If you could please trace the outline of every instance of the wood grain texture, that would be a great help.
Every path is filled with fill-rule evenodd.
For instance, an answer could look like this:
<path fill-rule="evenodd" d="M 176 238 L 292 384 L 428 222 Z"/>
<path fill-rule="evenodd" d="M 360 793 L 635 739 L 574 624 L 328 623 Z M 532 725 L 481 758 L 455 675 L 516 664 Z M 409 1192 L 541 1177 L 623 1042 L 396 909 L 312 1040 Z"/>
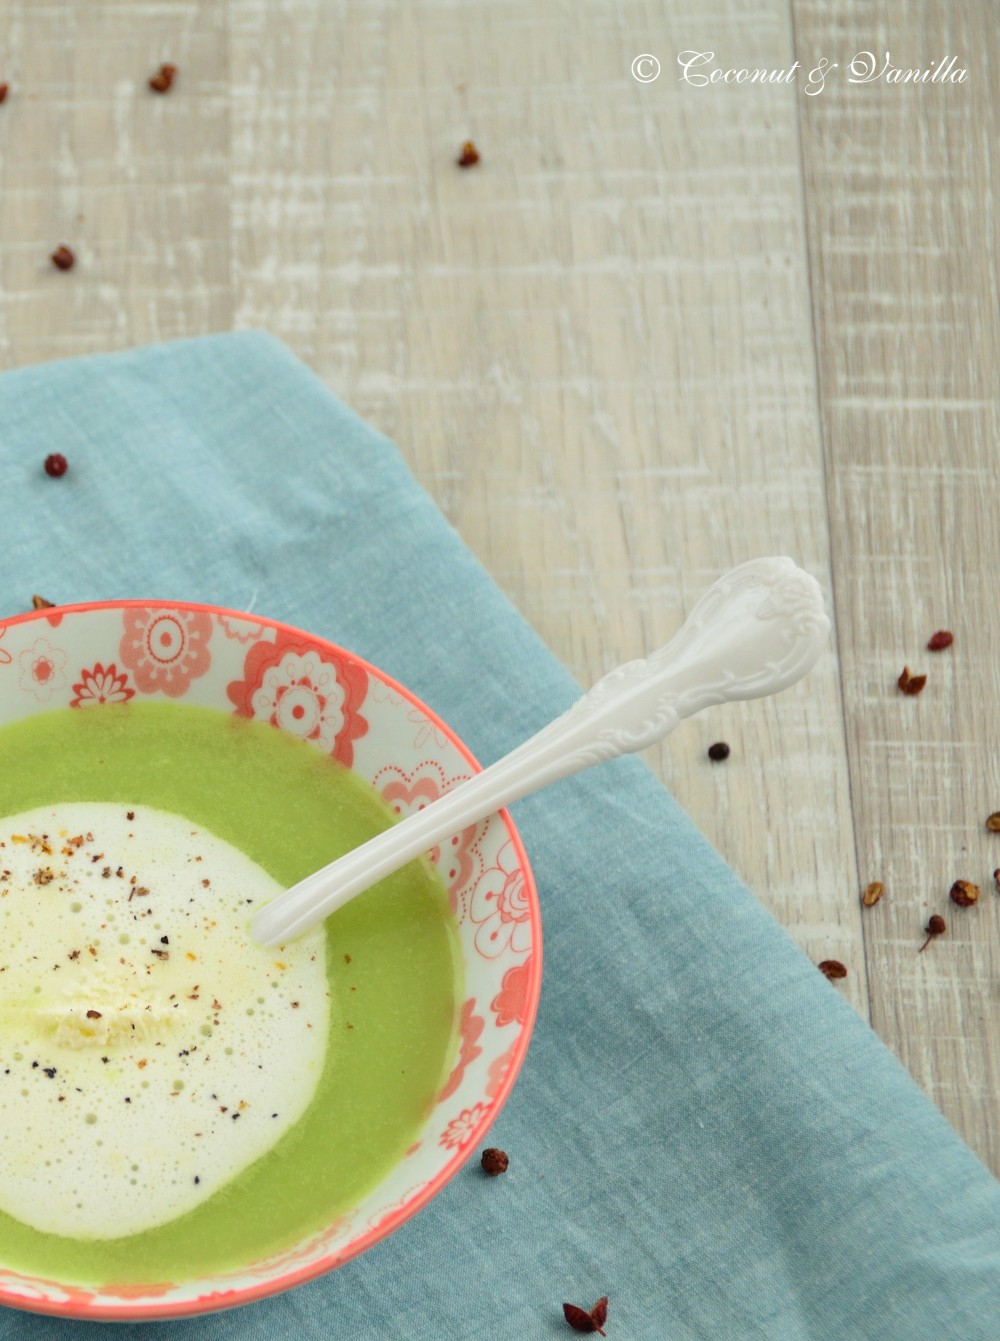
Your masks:
<path fill-rule="evenodd" d="M 805 61 L 820 52 L 843 62 L 871 48 L 881 68 L 886 50 L 898 66 L 929 67 L 951 54 L 970 74 L 963 84 L 830 83 L 823 95 L 802 101 L 802 142 L 820 392 L 855 829 L 863 878 L 884 880 L 887 895 L 864 921 L 873 1024 L 987 1164 L 1000 1169 L 1000 922 L 992 871 L 1000 865 L 1000 838 L 985 831 L 985 817 L 1000 806 L 1000 624 L 995 609 L 1000 571 L 997 224 L 992 203 L 998 191 L 998 24 L 992 7 L 946 0 L 852 8 L 795 0 L 797 51 Z M 909 700 L 893 689 L 904 662 L 930 676 L 923 695 Z M 980 903 L 965 911 L 949 902 L 949 888 L 961 876 L 982 886 Z M 949 932 L 919 957 L 920 929 L 934 911 L 946 917 Z M 937 656 L 924 650 L 930 634 L 942 626 L 955 631 L 954 648 Z"/>
<path fill-rule="evenodd" d="M 242 0 L 233 6 L 235 140 L 232 169 L 238 325 L 268 325 L 322 372 L 340 396 L 399 443 L 411 466 L 503 588 L 582 681 L 666 641 L 695 599 L 723 568 L 757 554 L 790 552 L 826 582 L 828 545 L 809 314 L 794 97 L 774 88 L 751 106 L 736 89 L 702 100 L 670 79 L 643 87 L 629 73 L 654 32 L 664 48 L 684 46 L 685 24 L 659 4 L 569 5 L 439 3 L 334 13 L 310 0 Z M 809 954 L 861 967 L 861 933 L 836 663 L 832 654 L 808 681 L 777 701 L 717 712 L 678 733 L 652 761 L 693 816 Z M 747 6 L 726 4 L 699 17 L 719 42 L 736 27 L 754 55 L 790 59 L 791 29 L 780 5 L 746 28 Z M 458 170 L 454 157 L 470 135 L 483 155 L 475 170 Z M 709 765 L 704 750 L 721 735 L 734 746 L 725 768 Z M 854 971 L 840 990 L 865 1011 L 865 974 Z"/>
<path fill-rule="evenodd" d="M 856 89 L 805 100 L 799 87 L 684 87 L 673 72 L 676 52 L 694 46 L 772 69 L 857 36 L 832 24 L 833 6 L 765 0 L 600 0 L 387 0 L 358 6 L 326 0 L 9 1 L 0 13 L 0 78 L 12 83 L 0 120 L 0 355 L 7 366 L 232 327 L 265 327 L 286 340 L 346 402 L 398 442 L 411 467 L 498 582 L 582 682 L 667 640 L 702 590 L 727 566 L 757 554 L 790 552 L 835 595 L 842 674 L 834 649 L 806 682 L 775 701 L 719 710 L 687 725 L 649 760 L 698 824 L 813 959 L 841 958 L 851 971 L 839 990 L 865 1015 L 873 990 L 876 1026 L 976 1148 L 1000 1168 L 981 1103 L 1000 1030 L 988 1007 L 973 1030 L 966 1013 L 988 979 L 993 912 L 985 898 L 950 939 L 916 961 L 920 868 L 950 871 L 958 831 L 981 867 L 989 845 L 967 820 L 999 805 L 996 757 L 964 758 L 969 742 L 997 739 L 995 623 L 986 631 L 991 519 L 987 372 L 996 349 L 986 252 L 989 107 L 983 94 L 921 102 L 922 119 Z M 900 700 L 892 680 L 937 624 L 951 622 L 960 638 L 921 700 Z M 942 6 L 909 7 L 908 43 L 929 52 Z M 181 67 L 176 89 L 159 99 L 144 84 L 163 59 Z M 662 78 L 644 86 L 630 76 L 632 58 L 648 50 L 663 61 Z M 887 883 L 885 903 L 861 917 L 859 885 L 876 875 Z M 79 266 L 60 275 L 46 261 L 57 241 L 78 250 Z M 471 135 L 483 160 L 464 172 L 454 158 Z M 721 737 L 734 747 L 726 765 L 710 765 L 704 751 Z M 972 5 L 949 39 L 976 44 Z M 973 305 L 954 298 L 953 271 Z"/>
<path fill-rule="evenodd" d="M 34 0 L 6 0 L 0 10 L 0 80 L 10 82 L 10 95 L 0 111 L 0 349 L 6 367 L 228 329 L 232 311 L 228 193 L 229 141 L 228 56 L 224 7 L 187 0 L 165 3 L 38 3 Z M 180 85 L 165 98 L 148 89 L 147 78 L 169 59 L 182 68 Z M 78 259 L 73 271 L 59 273 L 47 258 L 58 244 L 68 244 Z"/>

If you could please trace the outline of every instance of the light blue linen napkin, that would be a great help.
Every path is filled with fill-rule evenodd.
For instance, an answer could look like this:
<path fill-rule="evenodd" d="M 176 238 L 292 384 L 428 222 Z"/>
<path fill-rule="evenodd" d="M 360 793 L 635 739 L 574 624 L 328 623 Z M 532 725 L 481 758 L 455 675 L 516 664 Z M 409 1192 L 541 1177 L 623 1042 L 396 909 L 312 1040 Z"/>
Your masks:
<path fill-rule="evenodd" d="M 362 1258 L 284 1296 L 199 1320 L 122 1326 L 115 1335 L 190 1341 L 335 1338 L 422 1341 L 570 1337 L 560 1304 L 610 1298 L 608 1337 L 632 1341 L 995 1341 L 1000 1335 L 1000 1188 L 872 1034 L 734 876 L 639 760 L 629 758 L 567 780 L 514 807 L 542 895 L 546 959 L 540 1015 L 525 1068 L 490 1137 L 510 1153 L 510 1172 L 488 1180 L 474 1159 L 418 1217 Z M 242 333 L 26 369 L 0 376 L 0 613 L 20 613 L 38 591 L 57 603 L 139 596 L 184 598 L 244 608 L 308 629 L 353 649 L 415 689 L 487 763 L 523 739 L 576 697 L 577 687 L 490 580 L 409 473 L 394 446 L 345 409 L 282 345 L 264 335 Z M 0 1341 L 97 1337 L 103 1325 L 67 1323 L 10 1311 L 0 1315 Z M 67 455 L 71 472 L 57 483 L 42 476 L 41 460 L 53 450 Z"/>

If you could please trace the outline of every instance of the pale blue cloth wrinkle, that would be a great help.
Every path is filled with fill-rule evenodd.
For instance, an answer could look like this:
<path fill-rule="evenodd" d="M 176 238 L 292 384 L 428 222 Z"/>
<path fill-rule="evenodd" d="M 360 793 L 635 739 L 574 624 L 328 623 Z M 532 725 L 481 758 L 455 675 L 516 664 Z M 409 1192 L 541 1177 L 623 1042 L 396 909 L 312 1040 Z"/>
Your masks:
<path fill-rule="evenodd" d="M 146 1341 L 327 1341 L 497 1341 L 570 1337 L 560 1306 L 609 1296 L 608 1341 L 996 1341 L 1000 1334 L 1000 1188 L 878 1040 L 722 861 L 640 760 L 630 757 L 565 780 L 513 807 L 541 892 L 546 963 L 538 1024 L 522 1073 L 489 1138 L 510 1153 L 509 1173 L 488 1180 L 472 1161 L 418 1216 L 360 1259 L 288 1294 L 218 1315 L 175 1322 L 119 1325 L 114 1335 Z M 579 688 L 494 584 L 412 475 L 394 445 L 351 412 L 276 339 L 243 332 L 28 368 L 0 376 L 0 618 L 26 610 L 35 591 L 58 603 L 129 597 L 182 598 L 253 611 L 323 635 L 370 660 L 412 688 L 489 763 L 571 703 Z M 11 1310 L 0 1312 L 0 1341 L 50 1341 L 106 1335 L 106 1325 L 64 1322 Z M 64 452 L 71 466 L 63 480 L 45 478 L 40 463 L 50 451 Z"/>

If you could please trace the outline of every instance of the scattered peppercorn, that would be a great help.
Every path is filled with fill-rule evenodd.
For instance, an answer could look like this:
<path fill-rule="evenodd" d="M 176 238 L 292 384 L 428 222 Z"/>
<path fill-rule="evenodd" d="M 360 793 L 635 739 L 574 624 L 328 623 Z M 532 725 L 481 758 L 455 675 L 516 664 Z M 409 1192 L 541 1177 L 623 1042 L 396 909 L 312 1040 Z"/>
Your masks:
<path fill-rule="evenodd" d="M 950 891 L 951 900 L 959 907 L 968 907 L 972 905 L 978 900 L 980 892 L 979 887 L 968 880 L 960 879 L 953 884 Z"/>
<path fill-rule="evenodd" d="M 986 821 L 986 829 L 991 832 L 1000 832 L 1000 810 L 991 814 Z"/>
<path fill-rule="evenodd" d="M 934 633 L 927 644 L 927 651 L 936 652 L 944 650 L 951 646 L 954 640 L 953 635 L 950 631 L 945 630 L 941 630 Z"/>
<path fill-rule="evenodd" d="M 908 696 L 916 696 L 924 689 L 927 679 L 927 675 L 913 675 L 908 666 L 904 666 L 903 670 L 898 679 L 897 683 L 900 690 Z"/>
<path fill-rule="evenodd" d="M 2 105 L 7 99 L 9 91 L 9 84 L 5 82 L 0 84 L 0 105 Z"/>
<path fill-rule="evenodd" d="M 994 870 L 993 876 L 995 884 L 997 888 L 997 892 L 1000 893 L 1000 867 Z"/>
<path fill-rule="evenodd" d="M 508 1156 L 503 1150 L 496 1148 L 488 1148 L 483 1151 L 481 1158 L 482 1169 L 489 1175 L 495 1177 L 507 1171 L 509 1164 Z"/>
<path fill-rule="evenodd" d="M 575 1331 L 586 1333 L 598 1332 L 605 1337 L 604 1325 L 607 1317 L 608 1307 L 608 1298 L 604 1295 L 593 1307 L 589 1312 L 575 1305 L 567 1303 L 563 1303 L 563 1310 L 566 1321 Z"/>
<path fill-rule="evenodd" d="M 127 820 L 130 822 L 135 819 L 135 815 L 134 811 L 128 811 L 126 815 Z"/>
<path fill-rule="evenodd" d="M 66 457 L 58 452 L 45 457 L 44 466 L 45 473 L 51 477 L 56 478 L 64 476 L 68 469 L 68 463 Z"/>
<path fill-rule="evenodd" d="M 927 938 L 924 943 L 919 949 L 918 953 L 923 952 L 932 939 L 945 933 L 947 929 L 945 919 L 938 914 L 931 916 L 925 928 Z"/>
<path fill-rule="evenodd" d="M 66 245 L 62 244 L 51 254 L 50 259 L 53 265 L 58 269 L 66 271 L 72 268 L 75 262 L 75 256 L 71 249 Z"/>
<path fill-rule="evenodd" d="M 480 155 L 473 142 L 470 140 L 465 142 L 462 146 L 459 158 L 456 161 L 458 166 L 462 168 L 468 168 L 477 164 L 480 160 Z"/>
<path fill-rule="evenodd" d="M 54 608 L 54 603 L 39 595 L 32 595 L 32 605 L 35 610 Z"/>
<path fill-rule="evenodd" d="M 148 86 L 154 91 L 160 94 L 166 93 L 170 90 L 177 72 L 177 67 L 169 63 L 165 63 L 160 66 L 159 71 L 148 79 Z"/>
<path fill-rule="evenodd" d="M 865 907 L 872 907 L 881 899 L 884 893 L 884 885 L 880 882 L 876 881 L 870 883 L 865 889 L 863 893 L 863 902 Z"/>
<path fill-rule="evenodd" d="M 726 760 L 729 756 L 731 752 L 730 747 L 727 742 L 716 742 L 710 746 L 707 752 L 708 758 L 714 762 L 720 762 Z"/>
<path fill-rule="evenodd" d="M 847 968 L 842 962 L 834 960 L 825 960 L 819 963 L 818 967 L 827 979 L 832 981 L 846 978 L 847 974 Z"/>

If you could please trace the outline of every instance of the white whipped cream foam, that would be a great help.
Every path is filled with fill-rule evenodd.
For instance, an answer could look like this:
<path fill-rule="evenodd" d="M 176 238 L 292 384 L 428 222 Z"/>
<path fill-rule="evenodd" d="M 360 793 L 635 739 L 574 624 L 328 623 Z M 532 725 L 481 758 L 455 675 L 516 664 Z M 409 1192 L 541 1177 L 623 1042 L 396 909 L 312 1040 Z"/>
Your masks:
<path fill-rule="evenodd" d="M 243 853 L 180 816 L 138 805 L 72 802 L 0 819 L 0 1210 L 41 1231 L 81 1238 L 119 1237 L 156 1227 L 194 1208 L 268 1151 L 302 1114 L 316 1091 L 328 1043 L 330 1009 L 322 928 L 279 949 L 259 947 L 248 935 L 251 915 L 280 891 L 280 885 Z"/>

